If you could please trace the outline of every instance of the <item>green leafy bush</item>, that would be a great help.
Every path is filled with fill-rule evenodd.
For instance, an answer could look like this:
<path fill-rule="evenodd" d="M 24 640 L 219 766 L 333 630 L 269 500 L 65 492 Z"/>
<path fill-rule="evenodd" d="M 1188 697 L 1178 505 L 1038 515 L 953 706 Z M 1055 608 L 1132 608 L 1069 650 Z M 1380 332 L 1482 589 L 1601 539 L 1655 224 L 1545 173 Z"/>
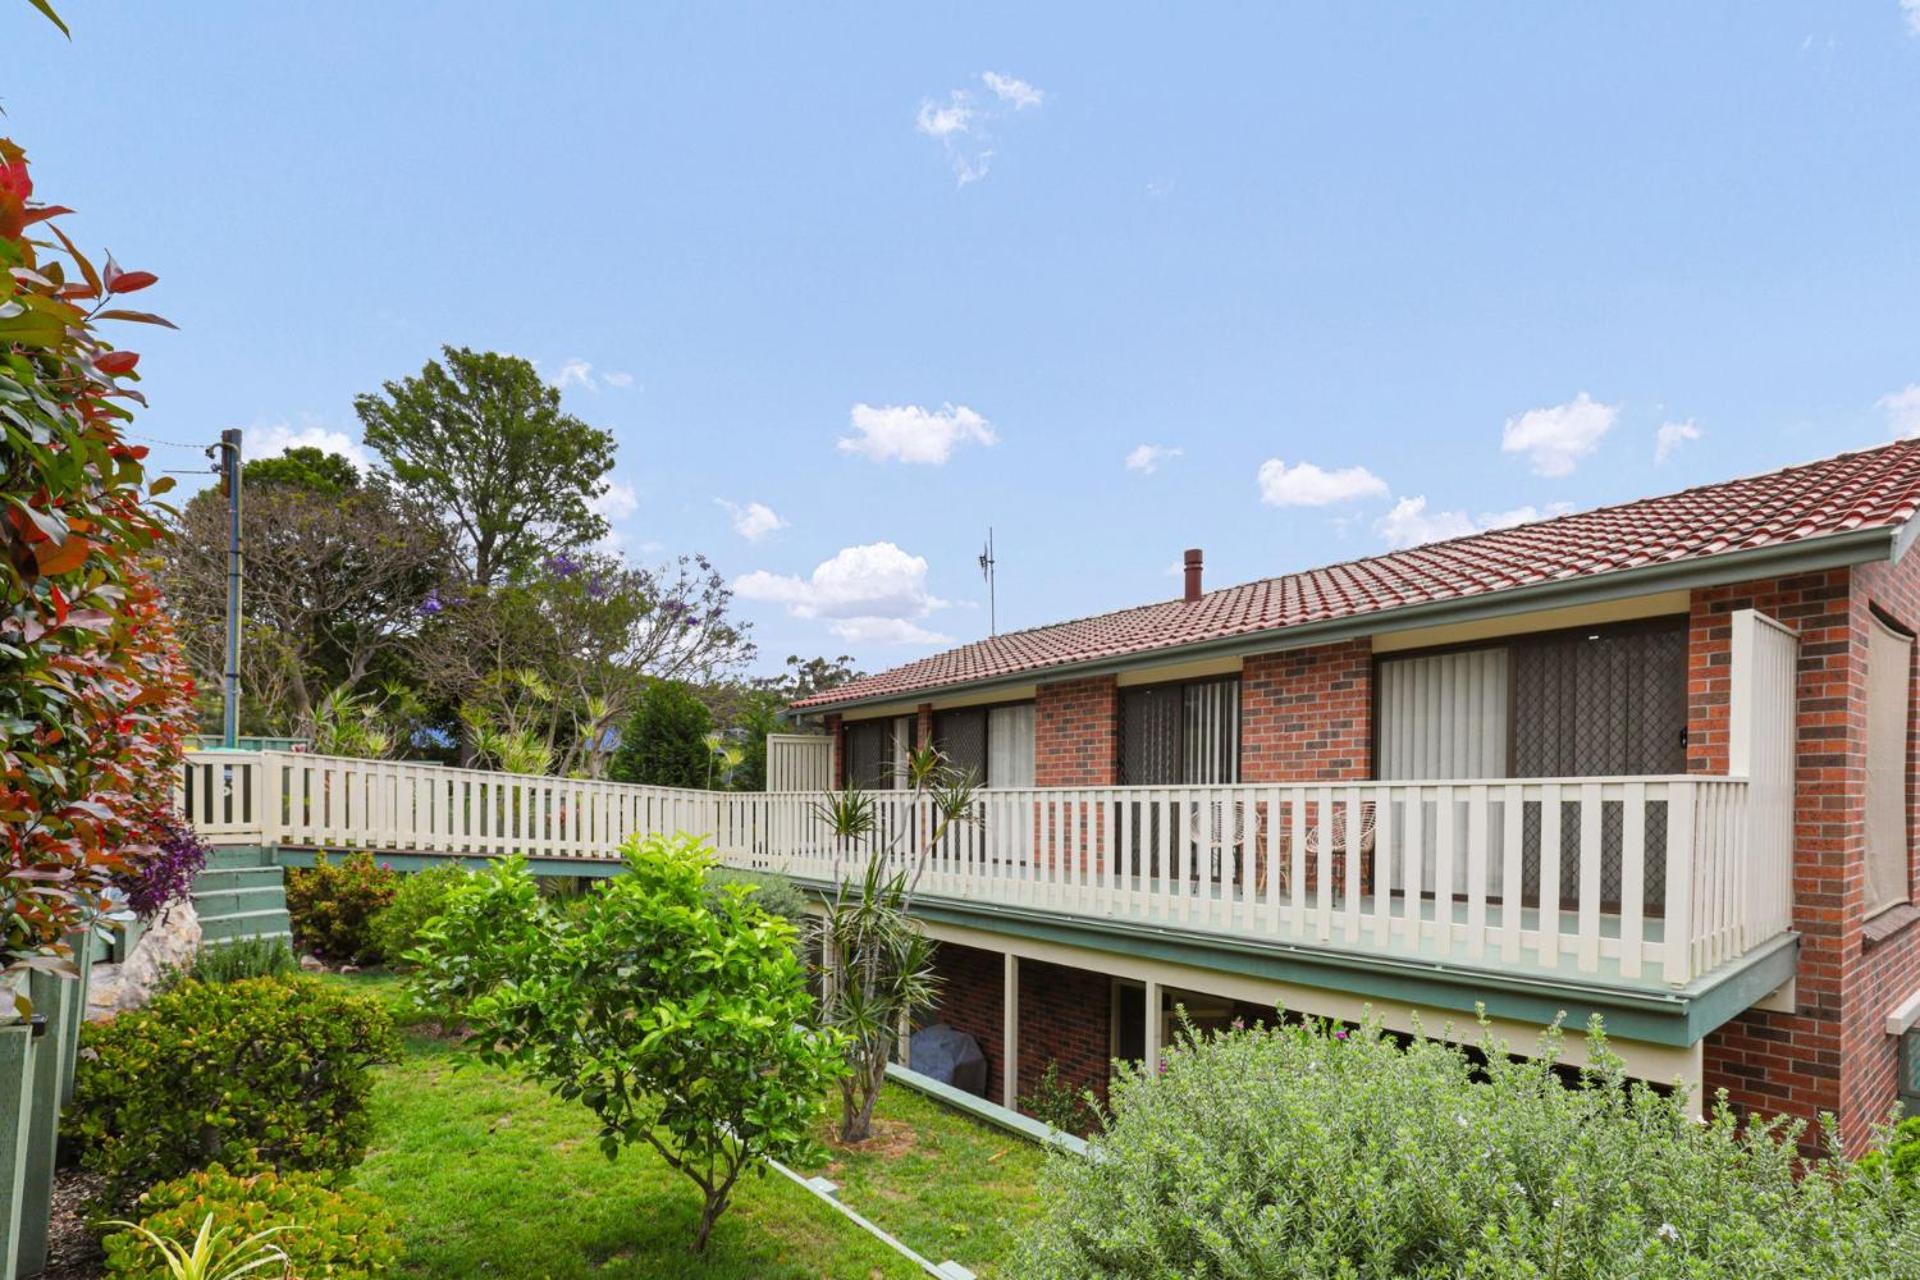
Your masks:
<path fill-rule="evenodd" d="M 811 1025 L 816 1013 L 791 926 L 755 906 L 747 888 L 732 886 L 722 911 L 708 904 L 706 879 L 713 854 L 692 838 L 651 838 L 626 845 L 627 868 L 590 895 L 578 917 L 555 911 L 539 894 L 522 860 L 510 860 L 458 890 L 421 949 L 422 982 L 466 997 L 454 1010 L 475 1026 L 469 1043 L 485 1061 L 516 1067 L 593 1111 L 608 1156 L 631 1144 L 651 1144 L 669 1165 L 697 1184 L 705 1197 L 693 1248 L 702 1249 L 743 1173 L 761 1169 L 763 1157 L 790 1160 L 816 1152 L 813 1130 L 825 1090 L 844 1069 L 840 1037 Z"/>
<path fill-rule="evenodd" d="M 390 902 L 373 920 L 373 947 L 388 963 L 397 963 L 419 944 L 421 928 L 431 919 L 441 914 L 454 891 L 471 878 L 471 873 L 458 863 L 450 863 L 400 877 Z"/>
<path fill-rule="evenodd" d="M 294 933 L 300 945 L 328 960 L 338 963 L 368 964 L 382 958 L 375 935 L 374 920 L 393 900 L 399 877 L 388 868 L 376 864 L 370 852 L 351 853 L 337 863 L 320 853 L 313 868 L 291 868 L 286 874 L 286 899 Z"/>
<path fill-rule="evenodd" d="M 713 729 L 712 713 L 686 682 L 664 679 L 650 680 L 632 714 L 620 730 L 619 743 L 609 769 L 609 776 L 617 781 L 659 786 L 702 788 L 709 786 L 711 754 L 705 738 Z"/>
<path fill-rule="evenodd" d="M 802 931 L 809 926 L 813 916 L 808 910 L 806 898 L 790 878 L 777 872 L 734 869 L 716 866 L 706 872 L 705 895 L 710 906 L 718 909 L 732 899 L 731 886 L 744 885 L 753 890 L 751 900 L 757 908 L 782 919 Z"/>
<path fill-rule="evenodd" d="M 1920 1116 L 1910 1116 L 1899 1123 L 1885 1149 L 1869 1153 L 1860 1161 L 1862 1172 L 1877 1175 L 1883 1165 L 1890 1169 L 1892 1178 L 1905 1190 L 1920 1198 Z"/>
<path fill-rule="evenodd" d="M 392 1219 L 374 1197 L 349 1188 L 333 1189 L 315 1175 L 261 1173 L 240 1177 L 217 1165 L 155 1186 L 140 1197 L 134 1210 L 141 1215 L 139 1226 L 164 1240 L 192 1241 L 211 1214 L 215 1231 L 226 1230 L 232 1239 L 243 1240 L 269 1231 L 265 1241 L 285 1255 L 289 1273 L 304 1280 L 350 1280 L 382 1274 L 400 1255 L 400 1241 Z M 103 1237 L 108 1280 L 143 1280 L 164 1273 L 160 1248 L 136 1231 L 120 1230 Z M 281 1274 L 271 1265 L 260 1273 L 269 1276 Z"/>
<path fill-rule="evenodd" d="M 1058 1059 L 1049 1059 L 1041 1077 L 1032 1093 L 1019 1098 L 1020 1108 L 1029 1115 L 1057 1130 L 1078 1135 L 1086 1133 L 1093 1123 L 1094 1113 L 1090 1108 L 1086 1090 L 1075 1088 L 1062 1078 Z"/>
<path fill-rule="evenodd" d="M 299 962 L 284 939 L 246 938 L 200 948 L 187 965 L 169 970 L 161 979 L 160 990 L 169 991 L 188 981 L 211 983 L 227 983 L 251 978 L 287 976 L 299 972 Z"/>
<path fill-rule="evenodd" d="M 1846 1160 L 1801 1158 L 1802 1125 L 1780 1122 L 1742 1126 L 1723 1105 L 1705 1125 L 1693 1119 L 1687 1098 L 1628 1081 L 1595 1022 L 1589 1031 L 1595 1064 L 1571 1087 L 1554 1072 L 1562 1037 L 1552 1030 L 1533 1059 L 1515 1060 L 1497 1041 L 1483 1043 L 1484 1063 L 1460 1048 L 1418 1038 L 1404 1045 L 1370 1027 L 1351 1033 L 1318 1026 L 1227 1030 L 1169 1050 L 1162 1074 L 1121 1069 L 1092 1159 L 1060 1158 L 1050 1162 L 1022 1276 L 1035 1280 L 1182 1277 L 1186 1280 L 1398 1280 L 1402 1277 L 1559 1280 L 1758 1280 L 1762 1277 L 1912 1277 L 1920 1274 L 1920 1210 L 1886 1178 L 1868 1177 Z"/>
<path fill-rule="evenodd" d="M 367 1110 L 374 1064 L 396 1058 L 398 1045 L 391 1018 L 377 1002 L 304 977 L 248 979 L 219 985 L 190 980 L 141 1009 L 84 1028 L 72 1109 L 62 1127 L 81 1145 L 83 1165 L 106 1176 L 108 1198 L 117 1203 L 148 1185 L 218 1161 L 239 1172 L 348 1169 L 362 1158 L 372 1129 Z"/>

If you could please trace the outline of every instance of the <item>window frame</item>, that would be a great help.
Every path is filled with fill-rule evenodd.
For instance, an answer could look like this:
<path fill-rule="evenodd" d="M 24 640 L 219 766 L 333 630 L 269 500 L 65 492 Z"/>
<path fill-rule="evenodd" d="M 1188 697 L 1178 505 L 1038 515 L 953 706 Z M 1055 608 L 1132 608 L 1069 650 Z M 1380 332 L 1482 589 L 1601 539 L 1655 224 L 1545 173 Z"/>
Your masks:
<path fill-rule="evenodd" d="M 1004 699 L 932 709 L 929 728 L 931 745 L 940 748 L 940 722 L 943 715 L 978 713 L 982 719 L 981 735 L 985 753 L 981 769 L 981 777 L 974 782 L 978 788 L 990 788 L 994 785 L 991 776 L 991 712 L 998 709 L 1023 706 L 1035 707 L 1037 740 L 1038 708 L 1037 697 Z"/>
<path fill-rule="evenodd" d="M 1145 690 L 1180 690 L 1181 714 L 1174 716 L 1175 736 L 1173 755 L 1184 773 L 1186 757 L 1185 689 L 1192 686 L 1233 683 L 1236 696 L 1232 699 L 1241 729 L 1234 737 L 1232 744 L 1232 782 L 1199 782 L 1185 779 L 1163 783 L 1136 783 L 1121 777 L 1117 786 L 1218 786 L 1239 785 L 1244 761 L 1245 689 L 1244 671 L 1233 672 L 1117 686 L 1114 733 L 1116 775 L 1124 773 L 1126 756 L 1126 698 L 1129 693 Z"/>

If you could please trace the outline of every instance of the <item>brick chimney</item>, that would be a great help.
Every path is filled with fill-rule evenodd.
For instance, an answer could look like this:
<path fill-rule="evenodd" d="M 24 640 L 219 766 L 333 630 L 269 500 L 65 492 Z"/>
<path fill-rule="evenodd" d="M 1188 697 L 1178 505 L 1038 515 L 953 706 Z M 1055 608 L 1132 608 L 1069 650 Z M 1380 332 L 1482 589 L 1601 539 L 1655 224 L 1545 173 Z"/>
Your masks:
<path fill-rule="evenodd" d="M 1185 580 L 1184 599 L 1189 602 L 1198 600 L 1202 593 L 1203 557 L 1202 549 L 1197 548 L 1186 549 L 1184 556 L 1184 574 Z"/>

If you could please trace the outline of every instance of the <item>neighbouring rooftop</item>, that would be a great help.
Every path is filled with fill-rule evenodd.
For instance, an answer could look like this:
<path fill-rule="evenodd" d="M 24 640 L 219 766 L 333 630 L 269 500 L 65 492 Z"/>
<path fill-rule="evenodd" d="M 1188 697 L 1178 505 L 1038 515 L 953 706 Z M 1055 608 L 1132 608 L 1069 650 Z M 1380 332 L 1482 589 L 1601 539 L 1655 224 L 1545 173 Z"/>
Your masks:
<path fill-rule="evenodd" d="M 1196 599 L 1167 601 L 995 636 L 848 683 L 793 704 L 805 711 L 994 681 L 1142 654 L 1584 578 L 1804 543 L 1834 535 L 1899 529 L 1920 509 L 1920 440 L 1908 440 L 1756 475 L 1205 592 Z"/>

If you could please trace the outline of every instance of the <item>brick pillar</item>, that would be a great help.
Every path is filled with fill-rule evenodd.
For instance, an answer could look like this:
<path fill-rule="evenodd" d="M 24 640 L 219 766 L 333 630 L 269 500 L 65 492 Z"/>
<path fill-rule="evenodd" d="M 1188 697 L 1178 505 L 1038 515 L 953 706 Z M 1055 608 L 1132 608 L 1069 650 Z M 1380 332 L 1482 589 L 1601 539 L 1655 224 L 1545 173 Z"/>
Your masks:
<path fill-rule="evenodd" d="M 1362 638 L 1310 648 L 1251 656 L 1244 661 L 1242 675 L 1241 777 L 1246 783 L 1368 779 L 1372 772 L 1372 642 Z"/>
<path fill-rule="evenodd" d="M 928 702 L 919 704 L 916 710 L 915 745 L 917 749 L 923 750 L 933 743 L 933 705 Z"/>
<path fill-rule="evenodd" d="M 1104 786 L 1118 782 L 1118 687 L 1115 677 L 1106 676 L 1039 685 L 1036 700 L 1035 780 L 1039 787 Z"/>
<path fill-rule="evenodd" d="M 1749 1010 L 1709 1035 L 1703 1045 L 1703 1071 L 1707 1105 L 1722 1088 L 1737 1108 L 1762 1114 L 1786 1113 L 1814 1121 L 1823 1110 L 1837 1114 L 1849 1143 L 1863 1140 L 1868 1123 L 1885 1117 L 1857 1103 L 1845 1077 L 1852 1072 L 1853 1024 L 1882 1020 L 1886 1011 L 1861 998 L 1864 850 L 1861 828 L 1865 736 L 1858 733 L 1864 691 L 1851 611 L 1849 571 L 1842 570 L 1700 590 L 1692 594 L 1688 643 L 1688 768 L 1698 774 L 1724 774 L 1728 767 L 1731 613 L 1754 607 L 1798 631 L 1800 642 L 1796 700 L 1798 712 L 1794 814 L 1794 926 L 1802 939 L 1793 1011 Z M 1879 1109 L 1893 1101 L 1890 1089 Z"/>

